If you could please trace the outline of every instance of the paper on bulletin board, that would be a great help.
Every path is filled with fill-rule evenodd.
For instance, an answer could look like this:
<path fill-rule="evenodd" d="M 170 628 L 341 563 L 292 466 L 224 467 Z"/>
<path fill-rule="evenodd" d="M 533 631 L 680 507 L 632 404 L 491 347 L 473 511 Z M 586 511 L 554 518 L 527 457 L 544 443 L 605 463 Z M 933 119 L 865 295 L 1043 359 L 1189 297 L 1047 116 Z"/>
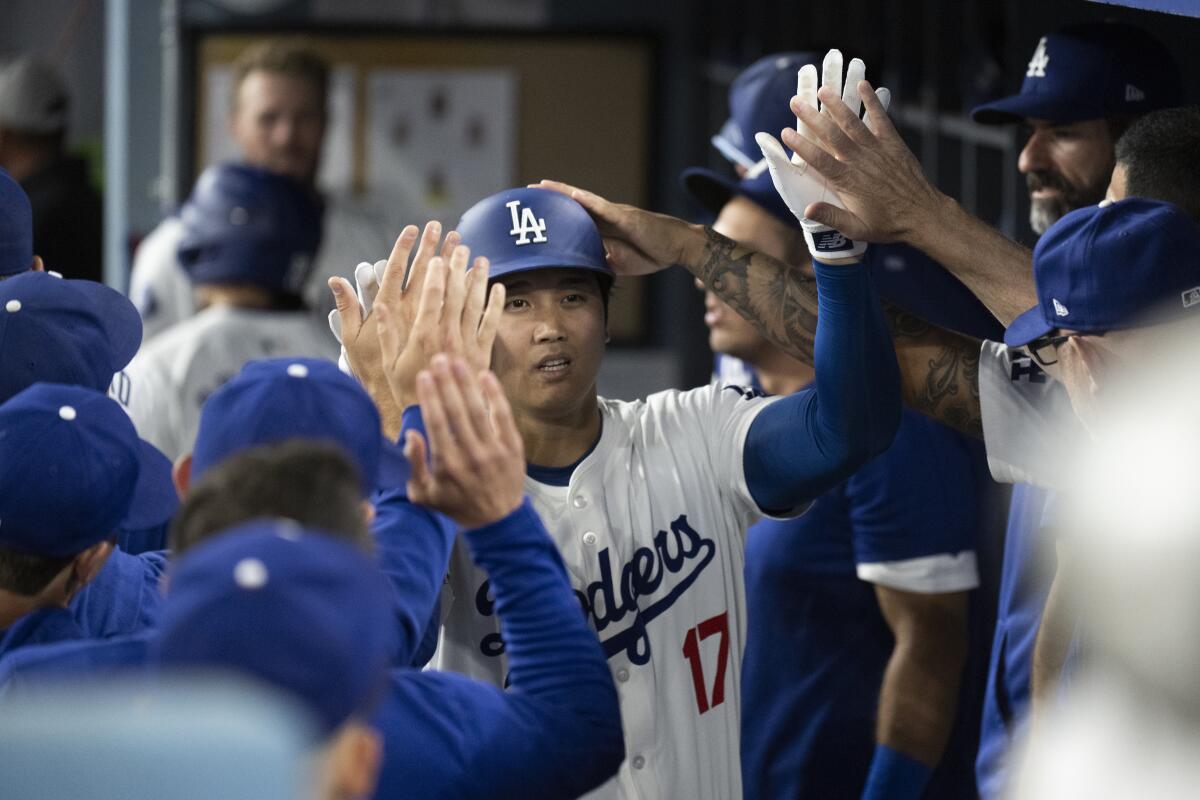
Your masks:
<path fill-rule="evenodd" d="M 369 195 L 377 199 L 395 198 L 400 206 L 415 209 L 422 219 L 438 219 L 447 225 L 454 225 L 460 215 L 480 198 L 511 186 L 516 176 L 515 128 L 517 79 L 513 71 L 490 69 L 437 70 L 421 69 L 380 69 L 368 73 L 366 91 L 366 178 Z"/>
<path fill-rule="evenodd" d="M 329 114 L 317 184 L 324 190 L 337 193 L 348 193 L 353 189 L 354 166 L 354 136 L 357 69 L 349 65 L 336 65 L 331 69 L 328 104 Z M 226 65 L 209 67 L 206 75 L 203 151 L 205 155 L 205 166 L 221 162 L 242 160 L 239 150 L 229 133 L 227 125 L 233 90 L 233 67 Z"/>

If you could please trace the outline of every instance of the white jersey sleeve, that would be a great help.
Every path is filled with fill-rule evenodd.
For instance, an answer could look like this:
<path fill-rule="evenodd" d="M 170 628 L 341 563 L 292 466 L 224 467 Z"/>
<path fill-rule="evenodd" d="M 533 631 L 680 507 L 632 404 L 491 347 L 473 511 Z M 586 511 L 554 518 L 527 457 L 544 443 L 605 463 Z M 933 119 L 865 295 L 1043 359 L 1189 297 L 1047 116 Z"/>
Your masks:
<path fill-rule="evenodd" d="M 191 281 L 178 261 L 177 251 L 184 232 L 183 225 L 178 217 L 173 216 L 164 220 L 143 240 L 135 252 L 130 279 L 129 295 L 143 320 L 143 344 L 176 323 L 195 314 L 195 305 Z"/>
<path fill-rule="evenodd" d="M 996 342 L 986 341 L 982 345 L 979 376 L 981 412 L 988 463 L 994 479 L 1003 483 L 1027 483 L 1051 489 L 1055 488 L 1064 466 L 1086 437 L 1085 431 L 1075 415 L 1064 387 L 1044 372 L 1024 353 Z"/>

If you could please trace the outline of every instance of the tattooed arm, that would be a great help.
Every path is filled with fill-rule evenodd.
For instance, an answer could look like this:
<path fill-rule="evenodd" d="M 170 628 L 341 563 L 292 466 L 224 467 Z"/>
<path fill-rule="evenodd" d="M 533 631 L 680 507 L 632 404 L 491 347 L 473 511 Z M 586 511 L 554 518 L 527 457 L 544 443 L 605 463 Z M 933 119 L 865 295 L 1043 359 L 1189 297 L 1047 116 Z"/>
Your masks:
<path fill-rule="evenodd" d="M 902 397 L 906 405 L 955 429 L 977 438 L 983 437 L 979 381 L 980 340 L 936 326 L 890 303 L 884 302 L 885 314 L 892 334 L 899 366 Z"/>

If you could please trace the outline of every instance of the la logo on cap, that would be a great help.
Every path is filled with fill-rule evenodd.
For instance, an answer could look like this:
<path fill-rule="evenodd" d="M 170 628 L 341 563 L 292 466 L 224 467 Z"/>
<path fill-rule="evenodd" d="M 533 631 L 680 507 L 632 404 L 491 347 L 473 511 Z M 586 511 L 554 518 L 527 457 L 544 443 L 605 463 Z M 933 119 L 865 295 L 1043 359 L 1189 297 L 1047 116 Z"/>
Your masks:
<path fill-rule="evenodd" d="M 515 244 L 519 246 L 531 243 L 543 243 L 547 241 L 545 219 L 537 217 L 532 209 L 528 207 L 522 207 L 520 200 L 514 200 L 505 204 L 510 210 L 512 225 L 510 235 L 517 237 Z"/>
<path fill-rule="evenodd" d="M 1042 37 L 1039 42 L 1029 63 L 1026 75 L 1028 77 L 1045 77 L 1045 70 L 1049 62 L 1049 58 L 1046 47 L 1047 41 L 1046 37 Z"/>

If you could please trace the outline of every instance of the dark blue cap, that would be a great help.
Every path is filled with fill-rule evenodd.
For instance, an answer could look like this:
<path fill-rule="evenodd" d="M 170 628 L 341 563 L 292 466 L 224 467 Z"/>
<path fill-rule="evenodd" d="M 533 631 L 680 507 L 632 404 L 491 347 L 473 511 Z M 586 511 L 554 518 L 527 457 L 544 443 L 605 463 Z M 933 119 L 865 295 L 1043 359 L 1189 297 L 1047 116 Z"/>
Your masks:
<path fill-rule="evenodd" d="M 1027 118 L 1063 123 L 1141 113 L 1180 104 L 1182 97 L 1180 70 L 1169 52 L 1158 40 L 1139 28 L 1119 23 L 1088 23 L 1066 27 L 1041 38 L 1027 67 L 1020 93 L 976 107 L 971 113 L 975 121 L 988 124 L 1015 122 Z"/>
<path fill-rule="evenodd" d="M 83 280 L 66 280 L 49 273 L 25 272 L 0 282 L 0 403 L 38 381 L 85 386 L 98 391 L 107 391 L 115 373 L 127 365 L 139 348 L 142 336 L 142 323 L 136 309 L 124 295 L 102 284 Z"/>
<path fill-rule="evenodd" d="M 335 538 L 283 521 L 260 520 L 237 526 L 189 551 L 174 566 L 154 648 L 158 663 L 167 668 L 195 672 L 227 672 L 254 679 L 300 701 L 311 713 L 325 737 L 356 714 L 366 713 L 382 688 L 396 636 L 390 589 L 380 572 L 362 553 Z"/>
<path fill-rule="evenodd" d="M 729 90 L 730 117 L 719 132 L 711 139 L 714 145 L 731 163 L 740 164 L 748 169 L 763 159 L 754 137 L 757 132 L 766 132 L 777 138 L 784 127 L 796 127 L 796 116 L 790 109 L 790 100 L 796 93 L 798 72 L 804 65 L 811 64 L 822 67 L 822 56 L 811 52 L 782 52 L 760 58 L 736 77 Z"/>
<path fill-rule="evenodd" d="M 1085 333 L 1098 333 L 1144 325 L 1153 311 L 1169 316 L 1200 313 L 1200 227 L 1186 212 L 1167 202 L 1131 198 L 1102 207 L 1092 205 L 1066 214 L 1039 239 L 1032 258 L 1039 304 L 1015 319 L 1006 331 L 1004 341 L 1011 346 L 1022 346 L 1059 328 Z"/>
<path fill-rule="evenodd" d="M 465 212 L 456 227 L 463 244 L 469 247 L 473 256 L 486 256 L 490 262 L 489 278 L 530 270 L 561 267 L 583 269 L 612 276 L 600 234 L 588 212 L 574 200 L 559 192 L 540 188 L 517 188 L 503 191 L 481 200 Z"/>
<path fill-rule="evenodd" d="M 256 167 L 240 164 L 221 164 L 205 170 L 179 213 L 185 231 L 178 250 L 179 259 L 194 283 L 229 283 L 253 285 L 283 293 L 298 294 L 310 273 L 321 238 L 323 207 L 319 197 L 309 188 L 291 178 Z"/>
<path fill-rule="evenodd" d="M 359 468 L 365 496 L 376 489 L 404 489 L 411 471 L 399 445 L 383 438 L 379 413 L 369 395 L 355 379 L 341 372 L 334 363 L 320 359 L 287 358 L 250 361 L 238 374 L 210 396 L 202 407 L 191 470 L 194 478 L 244 449 L 298 438 L 325 441 L 342 448 Z"/>
<path fill-rule="evenodd" d="M 704 209 L 715 217 L 734 195 L 744 196 L 790 226 L 798 227 L 797 221 L 775 189 L 764 159 L 754 137 L 757 132 L 766 132 L 777 138 L 784 127 L 795 127 L 796 118 L 790 107 L 790 100 L 796 93 L 798 72 L 805 64 L 820 66 L 823 60 L 816 53 L 792 52 L 771 55 L 761 58 L 737 76 L 729 91 L 730 117 L 719 133 L 712 137 L 713 144 L 729 161 L 747 168 L 745 178 L 729 177 L 713 170 L 697 167 L 689 168 L 683 172 L 680 179 L 685 192 Z"/>
<path fill-rule="evenodd" d="M 30 201 L 22 187 L 4 170 L 0 168 L 0 276 L 14 275 L 29 270 L 33 262 L 32 215 Z"/>
<path fill-rule="evenodd" d="M 119 527 L 137 527 L 146 519 L 161 517 L 164 506 L 178 502 L 163 486 L 170 483 L 169 463 L 148 444 L 139 439 L 130 418 L 115 401 L 91 389 L 53 384 L 35 384 L 0 405 L 0 547 L 50 557 L 70 557 L 113 535 Z"/>

